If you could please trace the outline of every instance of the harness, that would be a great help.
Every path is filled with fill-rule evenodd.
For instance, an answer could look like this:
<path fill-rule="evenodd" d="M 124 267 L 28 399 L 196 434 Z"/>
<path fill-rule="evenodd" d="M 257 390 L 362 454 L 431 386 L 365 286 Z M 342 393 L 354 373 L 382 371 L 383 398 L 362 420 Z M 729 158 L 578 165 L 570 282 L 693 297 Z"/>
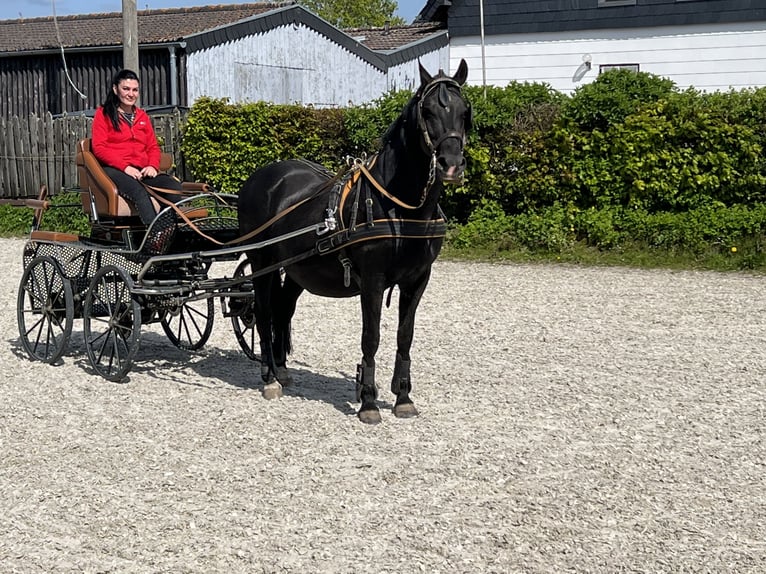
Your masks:
<path fill-rule="evenodd" d="M 374 219 L 374 200 L 369 185 L 366 189 L 366 197 L 362 198 L 362 181 L 366 180 L 382 195 L 404 209 L 413 210 L 422 207 L 432 182 L 427 183 L 419 204 L 414 206 L 403 202 L 384 188 L 369 171 L 378 157 L 374 155 L 370 160 L 354 159 L 351 170 L 332 189 L 327 210 L 328 217 L 334 218 L 337 212 L 339 219 L 336 230 L 331 234 L 319 240 L 316 245 L 316 252 L 322 255 L 337 251 L 349 245 L 375 239 L 428 239 L 446 236 L 446 220 L 440 208 L 438 217 L 427 220 L 389 217 Z M 353 197 L 348 222 L 344 218 L 345 206 L 349 198 Z M 364 212 L 360 214 L 361 204 L 365 206 Z"/>
<path fill-rule="evenodd" d="M 376 239 L 430 239 L 446 237 L 446 220 L 441 208 L 437 206 L 437 217 L 427 220 L 389 217 L 374 219 L 373 189 L 402 209 L 413 211 L 423 206 L 436 179 L 437 151 L 440 145 L 449 138 L 458 138 L 464 144 L 465 134 L 454 130 L 446 131 L 434 143 L 431 139 L 423 115 L 423 103 L 427 95 L 444 85 L 460 86 L 455 80 L 449 77 L 436 77 L 423 87 L 417 95 L 417 124 L 421 137 L 421 146 L 430 158 L 429 174 L 417 205 L 408 204 L 389 192 L 375 178 L 370 171 L 377 160 L 377 154 L 369 159 L 349 159 L 349 170 L 330 179 L 305 198 L 281 211 L 257 228 L 245 235 L 225 243 L 203 233 L 175 203 L 162 197 L 158 192 L 179 193 L 172 190 L 159 189 L 146 186 L 150 194 L 161 203 L 172 207 L 189 226 L 205 238 L 218 245 L 228 245 L 239 244 L 255 237 L 295 209 L 330 189 L 330 196 L 324 222 L 268 240 L 269 243 L 314 230 L 320 237 L 312 249 L 271 266 L 277 268 L 292 264 L 315 255 L 325 255 L 337 252 L 344 269 L 344 284 L 348 288 L 353 272 L 350 259 L 346 256 L 345 247 Z M 343 219 L 349 199 L 352 203 L 347 222 Z M 366 197 L 362 197 L 363 179 L 371 185 L 364 186 Z M 360 213 L 362 204 L 365 210 Z"/>

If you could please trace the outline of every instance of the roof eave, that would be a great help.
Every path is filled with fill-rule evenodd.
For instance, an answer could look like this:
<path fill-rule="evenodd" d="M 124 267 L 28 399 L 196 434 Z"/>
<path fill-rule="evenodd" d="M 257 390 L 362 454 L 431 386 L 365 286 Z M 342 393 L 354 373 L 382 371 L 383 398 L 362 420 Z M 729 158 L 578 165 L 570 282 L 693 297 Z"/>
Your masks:
<path fill-rule="evenodd" d="M 188 53 L 207 49 L 225 41 L 237 40 L 255 33 L 262 33 L 281 26 L 302 24 L 316 31 L 381 71 L 386 72 L 388 64 L 382 55 L 370 49 L 321 18 L 297 5 L 291 5 L 262 13 L 246 19 L 185 37 Z"/>
<path fill-rule="evenodd" d="M 11 52 L 0 52 L 0 58 L 49 55 L 54 54 L 61 54 L 62 48 L 47 48 L 31 50 L 22 50 Z M 123 51 L 123 44 L 113 44 L 111 45 L 85 46 L 75 47 L 67 47 L 63 48 L 65 53 L 86 53 L 110 51 Z M 139 49 L 168 47 L 172 46 L 184 49 L 186 45 L 186 41 L 179 41 L 175 40 L 173 41 L 154 43 L 139 43 Z"/>
<path fill-rule="evenodd" d="M 449 45 L 449 36 L 447 31 L 444 30 L 436 34 L 410 43 L 395 49 L 382 52 L 386 56 L 389 66 L 393 66 L 417 59 L 419 57 Z"/>

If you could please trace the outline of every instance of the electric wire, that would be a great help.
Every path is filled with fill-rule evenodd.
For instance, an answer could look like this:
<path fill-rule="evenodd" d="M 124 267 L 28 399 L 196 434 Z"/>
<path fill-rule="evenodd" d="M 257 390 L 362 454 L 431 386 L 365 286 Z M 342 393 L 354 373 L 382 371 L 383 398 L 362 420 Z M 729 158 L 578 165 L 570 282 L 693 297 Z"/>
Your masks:
<path fill-rule="evenodd" d="M 53 18 L 56 35 L 61 54 L 65 75 L 69 83 L 82 100 L 87 101 L 88 99 L 87 95 L 80 91 L 74 83 L 70 76 L 66 60 L 65 53 L 58 23 L 56 12 L 55 0 L 51 0 Z"/>

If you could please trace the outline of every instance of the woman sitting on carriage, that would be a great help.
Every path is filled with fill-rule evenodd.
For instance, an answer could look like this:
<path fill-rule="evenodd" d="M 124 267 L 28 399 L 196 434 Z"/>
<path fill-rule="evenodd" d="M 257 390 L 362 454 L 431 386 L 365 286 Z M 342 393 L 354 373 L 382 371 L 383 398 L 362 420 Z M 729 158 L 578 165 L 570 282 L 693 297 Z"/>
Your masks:
<path fill-rule="evenodd" d="M 92 126 L 92 151 L 116 186 L 119 194 L 134 206 L 142 223 L 148 226 L 152 224 L 156 216 L 155 204 L 147 191 L 147 185 L 167 200 L 176 202 L 183 196 L 172 191 L 181 191 L 183 184 L 170 175 L 159 172 L 161 151 L 150 119 L 147 113 L 137 106 L 139 94 L 139 82 L 137 74 L 125 68 L 116 74 L 102 106 L 97 109 Z M 175 224 L 175 215 L 171 209 L 167 212 L 168 222 L 155 222 L 153 234 L 144 243 L 144 250 L 153 253 L 160 253 L 167 249 Z M 163 194 L 162 189 L 171 191 Z"/>

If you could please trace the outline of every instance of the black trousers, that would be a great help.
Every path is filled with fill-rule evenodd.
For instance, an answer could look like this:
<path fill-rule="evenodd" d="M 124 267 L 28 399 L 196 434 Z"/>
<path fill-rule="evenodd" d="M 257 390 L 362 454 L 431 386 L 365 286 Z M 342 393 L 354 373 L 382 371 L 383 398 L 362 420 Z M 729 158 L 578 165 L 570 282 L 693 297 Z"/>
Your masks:
<path fill-rule="evenodd" d="M 154 188 L 162 188 L 180 191 L 182 187 L 181 182 L 166 174 L 160 174 L 152 178 L 145 178 L 139 181 L 119 170 L 108 166 L 104 166 L 105 171 L 117 187 L 119 195 L 134 205 L 142 222 L 147 225 L 151 224 L 157 214 L 149 194 L 143 184 L 149 185 Z M 157 193 L 163 197 L 175 203 L 184 197 L 179 194 Z"/>

